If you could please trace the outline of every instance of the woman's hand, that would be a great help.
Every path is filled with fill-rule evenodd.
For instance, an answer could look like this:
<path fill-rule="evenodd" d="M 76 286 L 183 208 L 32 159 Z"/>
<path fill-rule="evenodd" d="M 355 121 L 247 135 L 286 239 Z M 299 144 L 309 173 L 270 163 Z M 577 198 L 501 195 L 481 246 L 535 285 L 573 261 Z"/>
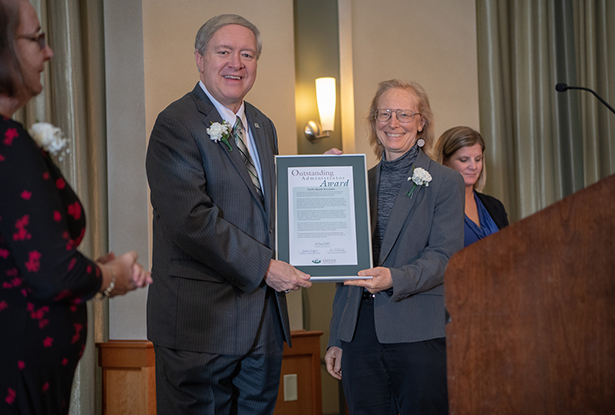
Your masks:
<path fill-rule="evenodd" d="M 141 264 L 135 262 L 132 267 L 132 279 L 135 284 L 137 288 L 141 288 L 145 287 L 153 282 L 150 271 L 146 271 Z"/>
<path fill-rule="evenodd" d="M 329 155 L 339 155 L 343 154 L 343 151 L 336 148 L 332 148 L 324 152 L 324 154 Z"/>
<path fill-rule="evenodd" d="M 97 258 L 95 262 L 102 264 L 105 264 L 115 259 L 115 255 L 114 252 L 110 251 L 109 253 L 103 255 L 98 258 Z"/>
<path fill-rule="evenodd" d="M 112 281 L 114 282 L 114 287 L 109 294 L 109 298 L 118 295 L 123 295 L 130 291 L 146 286 L 153 282 L 150 272 L 144 270 L 142 265 L 137 262 L 138 254 L 134 251 L 130 251 L 116 258 L 112 252 L 102 256 L 97 260 L 103 273 L 103 283 L 101 288 L 101 292 L 105 291 Z"/>
<path fill-rule="evenodd" d="M 332 346 L 326 351 L 325 359 L 327 370 L 331 376 L 339 380 L 343 379 L 342 378 L 341 367 L 342 349 L 336 346 Z"/>
<path fill-rule="evenodd" d="M 370 276 L 374 277 L 370 279 L 354 280 L 345 280 L 344 285 L 364 287 L 372 294 L 389 289 L 393 286 L 390 269 L 383 267 L 375 267 L 375 268 L 363 270 L 358 272 L 358 276 Z"/>

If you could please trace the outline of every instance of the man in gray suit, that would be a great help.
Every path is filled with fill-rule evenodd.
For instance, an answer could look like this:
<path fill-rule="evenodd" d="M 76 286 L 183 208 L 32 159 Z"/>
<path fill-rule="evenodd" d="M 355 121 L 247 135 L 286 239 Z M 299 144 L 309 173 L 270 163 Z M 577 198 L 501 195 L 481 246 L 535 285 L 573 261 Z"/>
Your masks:
<path fill-rule="evenodd" d="M 149 291 L 147 310 L 148 337 L 155 345 L 158 414 L 271 414 L 276 402 L 284 340 L 291 343 L 285 292 L 311 286 L 308 276 L 286 263 L 273 259 L 275 213 L 274 202 L 275 169 L 274 157 L 278 150 L 275 127 L 270 119 L 243 99 L 255 82 L 257 63 L 262 47 L 258 28 L 238 15 L 220 15 L 203 24 L 196 37 L 195 56 L 201 80 L 192 91 L 170 105 L 159 116 L 151 134 L 146 164 L 153 208 L 153 284 Z"/>

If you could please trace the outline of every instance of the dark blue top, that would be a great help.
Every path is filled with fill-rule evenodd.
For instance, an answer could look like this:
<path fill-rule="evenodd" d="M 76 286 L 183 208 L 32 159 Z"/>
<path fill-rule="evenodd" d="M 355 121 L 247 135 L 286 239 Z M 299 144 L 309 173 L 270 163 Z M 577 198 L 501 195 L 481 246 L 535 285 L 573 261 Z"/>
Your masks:
<path fill-rule="evenodd" d="M 465 215 L 464 221 L 464 247 L 465 247 L 481 239 L 498 231 L 498 227 L 477 195 L 476 192 L 473 192 L 478 212 L 480 227 Z"/>
<path fill-rule="evenodd" d="M 378 218 L 372 242 L 373 254 L 373 265 L 378 267 L 380 254 L 381 245 L 392 209 L 396 199 L 400 196 L 400 190 L 402 185 L 408 178 L 411 173 L 412 166 L 419 152 L 416 142 L 405 154 L 395 160 L 389 161 L 385 158 L 387 153 L 383 152 L 380 164 L 380 179 L 378 187 L 377 204 L 377 208 Z"/>

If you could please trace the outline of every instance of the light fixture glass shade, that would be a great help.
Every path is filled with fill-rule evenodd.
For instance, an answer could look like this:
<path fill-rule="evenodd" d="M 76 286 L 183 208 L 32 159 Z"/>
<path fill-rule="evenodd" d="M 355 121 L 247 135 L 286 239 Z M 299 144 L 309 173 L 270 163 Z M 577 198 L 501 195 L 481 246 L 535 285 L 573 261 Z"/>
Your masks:
<path fill-rule="evenodd" d="M 318 108 L 323 132 L 324 131 L 333 131 L 334 129 L 336 98 L 335 78 L 331 77 L 316 78 L 316 89 Z"/>

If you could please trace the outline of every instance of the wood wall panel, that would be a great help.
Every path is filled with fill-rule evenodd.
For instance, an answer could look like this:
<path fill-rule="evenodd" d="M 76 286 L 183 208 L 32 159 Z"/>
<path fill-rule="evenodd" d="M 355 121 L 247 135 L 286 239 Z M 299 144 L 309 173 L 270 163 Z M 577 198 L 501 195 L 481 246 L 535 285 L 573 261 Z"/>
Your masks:
<path fill-rule="evenodd" d="M 113 340 L 103 343 L 96 343 L 99 354 L 99 364 L 103 371 L 103 415 L 156 415 L 155 378 L 155 357 L 152 343 L 146 340 L 136 341 Z"/>
<path fill-rule="evenodd" d="M 292 341 L 293 347 L 289 348 L 285 343 L 284 347 L 283 358 L 280 380 L 280 386 L 274 415 L 317 415 L 322 414 L 322 397 L 320 363 L 320 337 L 323 333 L 319 331 L 312 331 L 298 330 L 292 332 Z M 284 375 L 297 374 L 297 383 L 298 401 L 284 402 Z"/>
<path fill-rule="evenodd" d="M 153 345 L 150 341 L 113 340 L 103 343 L 97 343 L 100 365 L 103 371 L 103 415 L 156 415 L 155 357 Z M 298 330 L 292 332 L 293 348 L 284 347 L 279 393 L 275 411 L 275 415 L 322 415 L 321 377 L 320 368 L 320 338 L 322 332 Z M 284 402 L 283 378 L 287 374 L 297 374 L 298 401 Z"/>

